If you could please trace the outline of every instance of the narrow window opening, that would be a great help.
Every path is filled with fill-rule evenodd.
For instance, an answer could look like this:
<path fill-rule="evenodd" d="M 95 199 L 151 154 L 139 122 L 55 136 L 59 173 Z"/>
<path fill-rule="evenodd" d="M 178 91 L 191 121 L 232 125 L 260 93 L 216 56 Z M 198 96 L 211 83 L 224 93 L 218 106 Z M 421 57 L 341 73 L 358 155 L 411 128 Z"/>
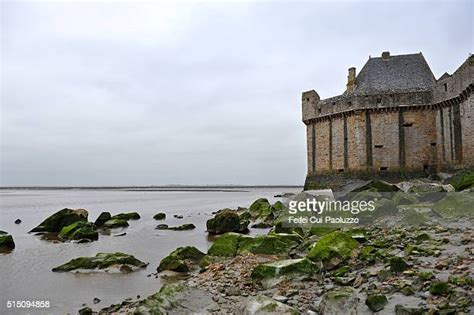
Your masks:
<path fill-rule="evenodd" d="M 378 148 L 383 148 L 383 145 L 376 145 L 373 147 Z"/>
<path fill-rule="evenodd" d="M 340 173 L 344 172 L 344 169 L 338 169 L 339 174 Z"/>
<path fill-rule="evenodd" d="M 436 146 L 437 144 L 438 143 L 434 142 L 429 145 L 433 146 Z"/>
<path fill-rule="evenodd" d="M 413 125 L 413 123 L 405 123 L 404 122 L 403 127 L 412 127 Z"/>
<path fill-rule="evenodd" d="M 447 83 L 444 83 L 444 91 L 447 92 L 448 90 L 448 88 Z"/>
<path fill-rule="evenodd" d="M 380 167 L 380 170 L 383 171 L 387 171 L 388 169 L 388 167 Z"/>
<path fill-rule="evenodd" d="M 381 98 L 377 98 L 377 103 L 381 103 L 382 99 Z"/>
<path fill-rule="evenodd" d="M 428 167 L 430 166 L 426 165 L 423 165 L 423 170 L 428 170 Z"/>
<path fill-rule="evenodd" d="M 348 106 L 352 106 L 352 102 L 350 101 L 347 102 Z"/>
<path fill-rule="evenodd" d="M 321 108 L 318 108 L 318 112 L 321 113 Z"/>
<path fill-rule="evenodd" d="M 336 105 L 336 102 L 333 102 L 332 104 L 333 106 Z"/>

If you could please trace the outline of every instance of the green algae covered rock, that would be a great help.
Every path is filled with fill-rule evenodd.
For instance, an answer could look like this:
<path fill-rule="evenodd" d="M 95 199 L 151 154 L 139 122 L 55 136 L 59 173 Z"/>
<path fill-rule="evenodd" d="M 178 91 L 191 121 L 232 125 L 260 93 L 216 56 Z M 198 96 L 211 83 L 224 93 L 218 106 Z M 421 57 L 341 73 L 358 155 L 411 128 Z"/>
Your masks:
<path fill-rule="evenodd" d="M 359 303 L 359 299 L 353 289 L 349 287 L 341 287 L 325 293 L 320 304 L 320 309 L 319 307 L 320 314 L 330 315 L 349 314 L 358 314 L 357 310 Z"/>
<path fill-rule="evenodd" d="M 98 233 L 96 229 L 94 224 L 90 222 L 80 221 L 76 222 L 72 224 L 62 228 L 59 234 L 59 238 L 63 240 L 78 240 L 85 239 L 93 241 L 98 239 Z"/>
<path fill-rule="evenodd" d="M 454 188 L 457 191 L 461 191 L 467 189 L 471 187 L 474 187 L 474 169 L 472 170 L 468 170 L 462 171 L 450 178 L 448 181 Z"/>
<path fill-rule="evenodd" d="M 69 209 L 65 208 L 55 213 L 47 218 L 36 227 L 29 232 L 50 232 L 59 233 L 63 227 L 67 226 L 77 221 L 87 221 L 88 215 L 88 211 L 84 209 Z"/>
<path fill-rule="evenodd" d="M 114 253 L 99 253 L 95 256 L 91 257 L 81 257 L 73 259 L 69 262 L 59 266 L 52 269 L 53 272 L 65 272 L 84 269 L 89 270 L 104 270 L 110 268 L 114 268 L 121 272 L 128 271 L 133 271 L 141 268 L 145 268 L 147 264 L 135 258 L 134 256 L 118 252 Z"/>
<path fill-rule="evenodd" d="M 446 197 L 435 204 L 431 210 L 443 218 L 456 218 L 465 217 L 474 218 L 474 193 L 464 192 L 452 192 L 448 193 Z"/>
<path fill-rule="evenodd" d="M 252 204 L 249 209 L 249 211 L 252 217 L 255 218 L 265 217 L 271 213 L 271 205 L 267 199 L 265 198 L 260 198 L 255 201 Z"/>
<path fill-rule="evenodd" d="M 382 310 L 388 302 L 388 301 L 385 295 L 369 295 L 366 300 L 365 303 L 372 312 L 378 312 Z"/>
<path fill-rule="evenodd" d="M 183 224 L 179 226 L 168 227 L 167 229 L 170 230 L 178 231 L 191 230 L 195 229 L 197 227 L 193 224 Z"/>
<path fill-rule="evenodd" d="M 112 219 L 107 221 L 103 224 L 103 227 L 108 228 L 113 228 L 128 227 L 129 225 L 127 221 L 126 220 L 116 219 Z"/>
<path fill-rule="evenodd" d="M 208 254 L 213 256 L 226 257 L 231 257 L 236 255 L 239 245 L 241 235 L 236 233 L 226 233 L 218 238 L 211 246 L 208 250 Z"/>
<path fill-rule="evenodd" d="M 213 310 L 218 309 L 218 305 L 213 300 L 211 295 L 207 292 L 198 288 L 187 286 L 180 282 L 164 285 L 158 292 L 138 301 L 123 301 L 122 303 L 109 306 L 100 310 L 99 314 L 153 314 L 157 315 L 164 314 L 188 314 L 191 312 L 194 314 L 209 314 Z"/>
<path fill-rule="evenodd" d="M 290 250 L 299 244 L 302 240 L 300 236 L 296 234 L 271 234 L 267 235 L 258 236 L 254 237 L 246 236 L 241 237 L 238 248 L 238 254 L 247 253 L 270 255 L 277 255 L 286 256 Z"/>
<path fill-rule="evenodd" d="M 358 242 L 352 238 L 349 234 L 339 231 L 335 231 L 321 237 L 317 242 L 310 250 L 307 257 L 313 261 L 318 262 L 322 262 L 325 269 L 331 269 L 346 261 L 351 257 L 352 253 L 358 246 Z"/>
<path fill-rule="evenodd" d="M 162 220 L 166 219 L 166 214 L 164 213 L 158 213 L 156 214 L 152 217 L 156 220 Z"/>
<path fill-rule="evenodd" d="M 96 227 L 102 227 L 106 221 L 110 220 L 111 219 L 111 215 L 110 212 L 102 212 L 99 216 L 94 223 Z"/>
<path fill-rule="evenodd" d="M 15 244 L 12 235 L 11 235 L 4 231 L 0 231 L 0 252 L 8 252 L 14 249 L 15 248 Z"/>
<path fill-rule="evenodd" d="M 128 213 L 122 213 L 112 216 L 111 220 L 112 219 L 125 220 L 125 221 L 132 220 L 136 220 L 140 219 L 140 215 L 136 212 L 132 212 Z"/>
<path fill-rule="evenodd" d="M 449 294 L 451 290 L 450 291 L 449 285 L 447 282 L 439 281 L 434 281 L 430 286 L 429 290 L 431 294 L 440 296 L 444 296 Z"/>
<path fill-rule="evenodd" d="M 236 233 L 226 233 L 217 239 L 209 249 L 208 254 L 213 256 L 230 257 L 240 254 L 246 253 L 288 256 L 289 251 L 300 243 L 302 239 L 298 234 L 275 234 L 263 235 L 254 237 L 241 235 Z"/>
<path fill-rule="evenodd" d="M 157 270 L 159 272 L 166 270 L 169 270 L 179 272 L 186 272 L 190 270 L 192 265 L 198 263 L 206 255 L 196 248 L 192 246 L 187 246 L 185 247 L 180 247 L 172 252 L 167 256 L 161 260 Z"/>
<path fill-rule="evenodd" d="M 223 234 L 229 232 L 236 232 L 243 233 L 248 232 L 248 226 L 250 222 L 243 216 L 241 217 L 237 211 L 229 209 L 223 209 L 216 214 L 214 218 L 209 219 L 206 224 L 208 232 L 212 234 Z"/>
<path fill-rule="evenodd" d="M 279 261 L 271 263 L 263 264 L 257 266 L 252 270 L 251 277 L 254 279 L 258 280 L 270 278 L 274 278 L 282 276 L 310 276 L 314 274 L 317 270 L 317 266 L 308 259 L 302 258 L 300 259 L 291 259 Z"/>
<path fill-rule="evenodd" d="M 220 262 L 226 259 L 225 257 L 213 256 L 209 255 L 205 255 L 199 262 L 198 266 L 203 270 L 205 270 L 209 265 Z"/>
<path fill-rule="evenodd" d="M 389 261 L 390 266 L 390 270 L 393 272 L 398 273 L 402 272 L 408 269 L 409 267 L 409 266 L 403 258 L 399 257 L 391 257 Z"/>

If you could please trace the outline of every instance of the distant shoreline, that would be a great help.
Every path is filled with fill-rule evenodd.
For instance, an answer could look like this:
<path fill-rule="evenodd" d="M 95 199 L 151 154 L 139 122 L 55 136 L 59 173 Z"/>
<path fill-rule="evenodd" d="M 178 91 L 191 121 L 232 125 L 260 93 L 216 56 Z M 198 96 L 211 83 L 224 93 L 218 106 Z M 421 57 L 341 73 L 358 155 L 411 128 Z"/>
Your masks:
<path fill-rule="evenodd" d="M 205 192 L 209 191 L 216 192 L 246 192 L 242 189 L 269 188 L 303 188 L 303 185 L 254 185 L 250 186 L 240 185 L 226 185 L 218 186 L 220 185 L 206 186 L 188 186 L 182 185 L 173 186 L 168 186 L 76 186 L 78 187 L 70 186 L 42 186 L 0 187 L 0 191 L 5 190 L 109 190 L 145 192 L 177 192 L 181 191 L 194 192 Z"/>

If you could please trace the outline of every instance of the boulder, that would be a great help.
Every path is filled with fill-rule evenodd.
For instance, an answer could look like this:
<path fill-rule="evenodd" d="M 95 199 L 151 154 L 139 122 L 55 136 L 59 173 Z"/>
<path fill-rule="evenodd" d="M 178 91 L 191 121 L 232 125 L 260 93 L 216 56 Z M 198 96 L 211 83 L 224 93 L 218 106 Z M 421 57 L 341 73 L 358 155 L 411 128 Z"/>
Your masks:
<path fill-rule="evenodd" d="M 59 234 L 59 238 L 62 240 L 83 240 L 85 239 L 91 241 L 98 240 L 98 233 L 93 223 L 82 221 L 78 221 L 62 228 Z"/>
<path fill-rule="evenodd" d="M 319 306 L 319 314 L 329 315 L 352 314 L 358 314 L 357 307 L 358 309 L 359 299 L 357 295 L 353 289 L 349 287 L 342 287 L 325 293 Z"/>
<path fill-rule="evenodd" d="M 140 301 L 129 301 L 114 305 L 100 310 L 99 314 L 188 314 L 191 312 L 194 314 L 208 314 L 219 309 L 218 305 L 213 300 L 211 294 L 203 290 L 194 287 L 190 287 L 178 282 L 164 285 L 158 292 Z"/>
<path fill-rule="evenodd" d="M 474 187 L 474 170 L 465 170 L 459 172 L 455 175 L 449 179 L 447 181 L 453 186 L 456 191 L 462 191 L 472 187 Z"/>
<path fill-rule="evenodd" d="M 227 257 L 231 257 L 236 255 L 239 245 L 241 235 L 236 233 L 226 233 L 218 238 L 211 246 L 208 250 L 208 254 L 212 256 Z"/>
<path fill-rule="evenodd" d="M 358 246 L 358 242 L 352 238 L 349 234 L 339 231 L 334 231 L 320 238 L 317 242 L 310 250 L 307 256 L 310 259 L 315 262 L 322 262 L 324 268 L 328 270 L 333 268 L 346 261 L 351 257 L 352 253 Z"/>
<path fill-rule="evenodd" d="M 366 300 L 365 303 L 372 312 L 378 312 L 382 310 L 388 302 L 388 301 L 385 295 L 369 295 Z"/>
<path fill-rule="evenodd" d="M 166 230 L 170 227 L 166 224 L 160 224 L 158 225 L 157 225 L 155 229 L 160 230 Z"/>
<path fill-rule="evenodd" d="M 77 221 L 87 221 L 88 215 L 88 211 L 84 209 L 78 209 L 74 210 L 65 208 L 55 213 L 47 218 L 36 227 L 29 232 L 48 232 L 59 233 L 63 227 L 67 226 Z"/>
<path fill-rule="evenodd" d="M 269 202 L 266 198 L 260 198 L 255 201 L 252 204 L 249 209 L 250 215 L 251 213 L 252 218 L 257 218 L 264 217 L 268 216 L 271 212 L 271 205 Z"/>
<path fill-rule="evenodd" d="M 95 256 L 91 257 L 79 257 L 52 269 L 53 272 L 66 272 L 76 270 L 103 271 L 107 271 L 114 270 L 122 272 L 134 271 L 147 266 L 147 264 L 135 258 L 134 256 L 118 252 L 114 253 L 99 253 Z"/>
<path fill-rule="evenodd" d="M 316 265 L 306 258 L 299 259 L 291 259 L 258 265 L 252 270 L 251 277 L 254 279 L 259 280 L 284 276 L 300 277 L 301 276 L 305 277 L 309 277 L 313 275 L 317 270 Z"/>
<path fill-rule="evenodd" d="M 4 231 L 0 231 L 0 252 L 7 252 L 12 250 L 15 248 L 15 244 L 12 235 L 11 235 Z"/>
<path fill-rule="evenodd" d="M 131 212 L 129 213 L 122 213 L 112 216 L 111 219 L 126 220 L 124 221 L 132 220 L 136 220 L 140 219 L 140 215 L 136 212 Z"/>
<path fill-rule="evenodd" d="M 398 315 L 422 315 L 425 313 L 423 308 L 421 307 L 406 306 L 404 305 L 399 304 L 395 305 L 395 314 Z"/>
<path fill-rule="evenodd" d="M 162 220 L 166 219 L 166 214 L 164 213 L 158 213 L 156 214 L 152 217 L 156 220 Z"/>
<path fill-rule="evenodd" d="M 230 257 L 239 254 L 248 253 L 266 255 L 272 255 L 287 256 L 289 251 L 300 243 L 302 239 L 298 234 L 273 234 L 257 236 L 255 237 L 242 235 L 235 233 L 226 233 L 217 239 L 208 250 L 208 255 L 223 257 Z"/>
<path fill-rule="evenodd" d="M 110 220 L 111 219 L 111 215 L 110 212 L 102 212 L 96 220 L 94 224 L 98 227 L 102 227 L 106 221 Z"/>
<path fill-rule="evenodd" d="M 159 265 L 157 269 L 157 272 L 168 270 L 179 272 L 186 272 L 190 270 L 193 265 L 197 265 L 201 259 L 206 255 L 193 246 L 187 246 L 185 247 L 180 247 L 172 252 L 167 256 L 161 260 Z"/>
<path fill-rule="evenodd" d="M 18 218 L 19 219 L 17 219 L 13 222 L 16 224 L 21 224 L 22 222 L 22 220 Z"/>
<path fill-rule="evenodd" d="M 208 232 L 212 234 L 221 234 L 229 232 L 234 232 L 243 233 L 248 232 L 248 228 L 249 220 L 241 217 L 237 211 L 229 209 L 223 209 L 216 214 L 214 218 L 209 219 L 206 224 Z"/>
<path fill-rule="evenodd" d="M 287 305 L 277 301 L 269 297 L 261 295 L 261 296 L 252 297 L 247 299 L 242 309 L 242 314 L 247 315 L 253 315 L 276 314 L 287 314 L 289 315 L 298 314 L 297 310 Z"/>
<path fill-rule="evenodd" d="M 126 220 L 116 219 L 110 219 L 104 223 L 103 227 L 108 228 L 113 228 L 128 227 L 129 225 L 127 221 Z"/>

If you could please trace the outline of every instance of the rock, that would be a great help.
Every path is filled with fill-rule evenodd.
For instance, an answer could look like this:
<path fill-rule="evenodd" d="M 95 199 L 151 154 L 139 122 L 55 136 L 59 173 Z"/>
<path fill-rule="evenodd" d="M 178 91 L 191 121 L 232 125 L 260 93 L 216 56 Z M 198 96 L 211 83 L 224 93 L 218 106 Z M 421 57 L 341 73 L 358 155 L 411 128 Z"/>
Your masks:
<path fill-rule="evenodd" d="M 446 181 L 448 182 L 453 186 L 456 191 L 462 191 L 472 187 L 474 187 L 474 170 L 466 170 L 458 173 Z"/>
<path fill-rule="evenodd" d="M 301 236 L 294 234 L 277 234 L 263 235 L 254 237 L 241 235 L 236 233 L 226 233 L 216 240 L 208 250 L 208 254 L 213 256 L 228 257 L 234 256 L 238 254 L 249 253 L 267 255 L 274 255 L 287 256 L 290 250 L 301 242 Z"/>
<path fill-rule="evenodd" d="M 205 270 L 210 264 L 216 263 L 224 260 L 225 258 L 226 257 L 222 257 L 207 255 L 205 255 L 199 262 L 199 264 L 198 264 L 201 269 L 201 270 Z"/>
<path fill-rule="evenodd" d="M 15 248 L 15 244 L 12 235 L 11 235 L 4 231 L 0 231 L 0 252 L 8 252 L 14 249 Z"/>
<path fill-rule="evenodd" d="M 378 180 L 371 180 L 371 181 L 359 188 L 352 190 L 352 192 L 358 192 L 368 190 L 378 192 L 395 192 L 400 190 L 397 186 L 384 181 Z"/>
<path fill-rule="evenodd" d="M 93 311 L 90 307 L 85 307 L 81 308 L 78 312 L 79 315 L 91 315 L 96 314 Z"/>
<path fill-rule="evenodd" d="M 260 296 L 248 298 L 244 305 L 242 310 L 242 314 L 246 315 L 269 314 L 297 314 L 297 311 L 293 308 L 287 305 L 277 301 L 271 298 L 262 295 Z"/>
<path fill-rule="evenodd" d="M 168 227 L 169 230 L 181 231 L 186 230 L 191 230 L 196 228 L 197 227 L 193 224 L 183 224 L 183 225 L 171 227 Z"/>
<path fill-rule="evenodd" d="M 251 213 L 252 218 L 257 218 L 264 217 L 268 216 L 271 212 L 271 205 L 266 198 L 260 198 L 253 202 L 249 209 L 250 215 Z"/>
<path fill-rule="evenodd" d="M 72 260 L 64 264 L 59 266 L 52 269 L 53 272 L 66 272 L 76 270 L 81 270 L 83 269 L 93 271 L 104 271 L 108 268 L 113 269 L 119 271 L 122 266 L 128 266 L 132 271 L 137 270 L 141 268 L 145 268 L 147 264 L 135 258 L 134 256 L 118 252 L 114 253 L 99 253 L 95 256 L 91 257 L 79 257 Z"/>
<path fill-rule="evenodd" d="M 396 305 L 395 306 L 395 314 L 398 315 L 423 315 L 424 313 L 424 312 L 423 308 L 415 307 L 410 307 L 399 304 L 398 304 Z"/>
<path fill-rule="evenodd" d="M 117 237 L 124 236 L 128 233 L 124 232 L 122 233 L 121 233 L 113 235 L 115 237 Z"/>
<path fill-rule="evenodd" d="M 110 212 L 102 212 L 98 217 L 95 222 L 95 226 L 100 227 L 102 227 L 106 221 L 107 221 L 111 219 L 111 215 Z"/>
<path fill-rule="evenodd" d="M 409 266 L 402 257 L 391 257 L 389 261 L 391 271 L 396 273 L 400 273 L 408 269 L 409 267 Z"/>
<path fill-rule="evenodd" d="M 160 224 L 154 229 L 162 230 L 166 230 L 170 227 L 166 224 Z"/>
<path fill-rule="evenodd" d="M 213 300 L 211 294 L 203 290 L 193 287 L 189 287 L 179 282 L 165 285 L 156 293 L 140 301 L 123 303 L 111 306 L 100 311 L 101 314 L 176 314 L 189 314 L 190 310 L 194 314 L 207 314 L 219 309 L 218 305 Z"/>
<path fill-rule="evenodd" d="M 93 300 L 93 303 L 96 304 L 100 303 L 101 300 L 99 298 L 95 297 Z"/>
<path fill-rule="evenodd" d="M 85 239 L 91 241 L 98 240 L 98 233 L 93 223 L 82 221 L 78 221 L 62 228 L 58 236 L 62 240 L 81 240 Z"/>
<path fill-rule="evenodd" d="M 282 276 L 290 276 L 294 277 L 299 276 L 309 277 L 313 275 L 317 270 L 316 265 L 312 263 L 309 259 L 303 258 L 299 259 L 291 259 L 279 261 L 271 263 L 263 264 L 257 266 L 252 270 L 251 277 L 254 279 L 259 280 L 271 278 L 276 278 Z"/>
<path fill-rule="evenodd" d="M 166 219 L 166 214 L 164 213 L 158 213 L 156 214 L 152 217 L 156 220 L 162 220 Z"/>
<path fill-rule="evenodd" d="M 237 211 L 229 209 L 223 209 L 216 214 L 214 218 L 209 219 L 206 224 L 208 232 L 212 234 L 223 234 L 229 232 L 234 232 L 243 233 L 248 232 L 248 228 L 249 220 L 247 219 L 241 219 L 241 218 Z"/>
<path fill-rule="evenodd" d="M 351 256 L 353 251 L 358 247 L 358 242 L 351 237 L 350 235 L 340 231 L 335 231 L 321 237 L 317 242 L 310 250 L 307 257 L 313 261 L 318 262 L 322 262 L 325 269 L 329 270 L 348 260 Z"/>
<path fill-rule="evenodd" d="M 88 215 L 87 210 L 83 209 L 78 209 L 74 210 L 65 208 L 57 212 L 50 216 L 29 232 L 52 232 L 59 233 L 63 227 L 70 225 L 77 221 L 87 221 Z"/>
<path fill-rule="evenodd" d="M 407 286 L 403 288 L 400 291 L 403 295 L 408 296 L 414 295 L 415 293 L 413 289 L 411 287 Z"/>
<path fill-rule="evenodd" d="M 159 265 L 157 269 L 157 272 L 168 270 L 179 272 L 186 272 L 190 270 L 193 264 L 198 264 L 201 259 L 206 255 L 193 246 L 187 246 L 185 247 L 180 247 L 172 252 L 167 256 L 161 260 Z"/>
<path fill-rule="evenodd" d="M 382 310 L 388 302 L 388 301 L 385 295 L 369 295 L 366 300 L 365 303 L 372 312 L 378 312 Z"/>
<path fill-rule="evenodd" d="M 104 227 L 109 228 L 113 228 L 128 227 L 129 225 L 127 221 L 126 220 L 116 219 L 112 219 L 107 221 L 106 221 L 103 226 Z"/>
<path fill-rule="evenodd" d="M 16 224 L 21 224 L 22 222 L 22 220 L 21 219 L 17 219 L 13 222 Z"/>
<path fill-rule="evenodd" d="M 449 285 L 447 282 L 439 281 L 434 281 L 430 286 L 429 292 L 433 295 L 444 296 L 450 293 L 450 290 Z"/>
<path fill-rule="evenodd" d="M 353 289 L 349 287 L 342 287 L 325 293 L 319 306 L 319 314 L 329 315 L 352 314 L 358 314 L 357 307 L 359 303 L 359 299 Z"/>
<path fill-rule="evenodd" d="M 175 218 L 180 219 L 181 219 L 185 216 L 181 215 L 178 215 L 176 214 L 172 216 Z"/>
<path fill-rule="evenodd" d="M 266 255 L 270 255 L 287 256 L 290 250 L 298 245 L 302 240 L 300 236 L 296 234 L 271 234 L 267 235 L 263 235 L 254 237 L 248 236 L 241 236 L 238 246 L 238 254 L 247 253 Z"/>
<path fill-rule="evenodd" d="M 131 220 L 136 220 L 140 219 L 140 215 L 136 212 L 131 212 L 129 213 L 122 213 L 112 216 L 111 219 L 124 220 L 126 221 Z"/>
<path fill-rule="evenodd" d="M 438 202 L 433 206 L 432 211 L 438 215 L 443 218 L 458 218 L 463 217 L 474 218 L 474 194 L 467 192 L 454 192 L 452 193 L 448 193 L 446 197 Z"/>

